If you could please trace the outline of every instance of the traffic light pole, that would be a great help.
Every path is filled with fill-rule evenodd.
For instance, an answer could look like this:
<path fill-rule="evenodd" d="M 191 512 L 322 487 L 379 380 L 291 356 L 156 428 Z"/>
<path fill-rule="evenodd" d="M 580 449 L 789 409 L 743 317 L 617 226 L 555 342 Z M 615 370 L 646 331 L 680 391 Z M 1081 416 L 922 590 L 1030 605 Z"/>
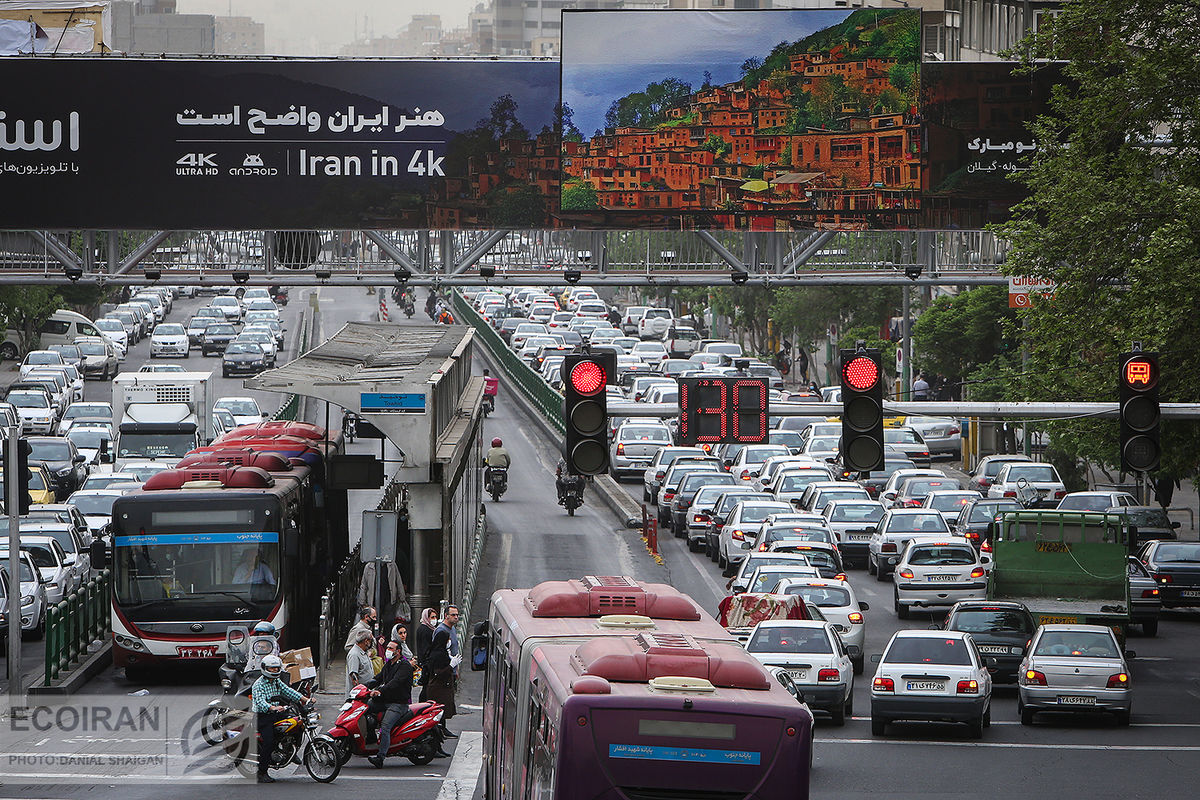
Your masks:
<path fill-rule="evenodd" d="M 8 625 L 8 635 L 7 660 L 9 695 L 15 706 L 24 697 L 21 672 L 21 604 L 19 531 L 20 513 L 20 495 L 21 487 L 17 469 L 20 428 L 13 425 L 7 429 L 4 445 L 6 449 L 4 461 L 9 468 L 4 472 L 5 506 L 8 517 L 8 562 L 6 566 L 9 578 L 7 603 Z"/>

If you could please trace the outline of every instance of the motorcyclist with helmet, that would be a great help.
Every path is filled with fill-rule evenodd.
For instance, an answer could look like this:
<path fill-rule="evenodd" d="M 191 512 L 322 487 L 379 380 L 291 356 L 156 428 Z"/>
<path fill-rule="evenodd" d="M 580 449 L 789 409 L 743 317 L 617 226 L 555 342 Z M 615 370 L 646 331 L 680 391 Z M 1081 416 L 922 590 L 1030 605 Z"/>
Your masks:
<path fill-rule="evenodd" d="M 262 676 L 252 685 L 251 696 L 251 710 L 255 713 L 259 738 L 257 764 L 257 783 L 270 783 L 275 781 L 268 773 L 271 755 L 275 747 L 276 741 L 274 723 L 280 719 L 287 709 L 276 701 L 281 697 L 307 705 L 310 699 L 294 689 L 282 678 L 283 662 L 278 655 L 271 654 L 264 657 L 261 663 Z"/>
<path fill-rule="evenodd" d="M 573 474 L 569 471 L 564 457 L 561 456 L 556 468 L 556 482 L 557 500 L 558 504 L 563 505 L 566 491 L 569 486 L 574 486 L 578 489 L 580 500 L 582 500 L 585 484 L 583 476 Z"/>
<path fill-rule="evenodd" d="M 511 460 L 500 437 L 494 437 L 491 443 L 491 447 L 485 456 L 485 472 L 484 477 L 485 485 L 490 483 L 491 468 L 495 467 L 507 470 L 510 466 Z"/>
<path fill-rule="evenodd" d="M 378 676 L 365 684 L 371 691 L 371 700 L 367 712 L 372 715 L 383 710 L 383 716 L 378 735 L 379 744 L 377 754 L 366 759 L 377 768 L 382 768 L 387 752 L 390 747 L 392 731 L 407 722 L 413 715 L 410 706 L 416 658 L 406 659 L 402 656 L 401 642 L 394 639 L 387 646 L 384 666 Z"/>

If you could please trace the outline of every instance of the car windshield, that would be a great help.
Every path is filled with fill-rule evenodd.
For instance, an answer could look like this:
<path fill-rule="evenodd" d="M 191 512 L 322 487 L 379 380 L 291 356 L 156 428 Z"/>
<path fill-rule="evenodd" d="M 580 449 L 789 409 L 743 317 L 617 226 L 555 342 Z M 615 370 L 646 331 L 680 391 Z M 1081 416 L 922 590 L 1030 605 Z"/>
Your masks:
<path fill-rule="evenodd" d="M 782 510 L 779 506 L 771 505 L 743 505 L 739 519 L 740 523 L 745 523 L 762 522 L 769 514 L 778 512 Z"/>
<path fill-rule="evenodd" d="M 828 654 L 833 652 L 831 644 L 823 628 L 814 628 L 763 626 L 759 625 L 755 630 L 747 646 L 747 652 L 809 654 Z"/>
<path fill-rule="evenodd" d="M 1004 466 L 1012 462 L 1000 459 L 991 461 L 985 464 L 983 475 L 987 477 L 996 477 Z"/>
<path fill-rule="evenodd" d="M 1011 631 L 1028 634 L 1034 632 L 1034 626 L 1030 615 L 1014 609 L 966 609 L 953 614 L 952 629 L 972 633 L 985 633 Z"/>
<path fill-rule="evenodd" d="M 256 403 L 252 400 L 220 400 L 216 405 L 217 408 L 225 409 L 236 415 L 259 415 L 260 411 Z"/>
<path fill-rule="evenodd" d="M 976 560 L 974 551 L 972 547 L 946 546 L 921 546 L 913 548 L 907 560 L 910 565 L 925 566 L 958 566 L 974 564 Z"/>
<path fill-rule="evenodd" d="M 160 325 L 155 329 L 155 335 L 171 335 L 176 336 L 183 335 L 185 332 L 184 326 L 177 324 L 166 324 Z"/>
<path fill-rule="evenodd" d="M 1054 467 L 1050 465 L 1034 465 L 1010 466 L 1007 475 L 1007 481 L 1015 481 L 1019 478 L 1023 478 L 1029 481 L 1060 482 Z"/>
<path fill-rule="evenodd" d="M 991 522 L 995 516 L 1001 513 L 1009 511 L 1018 511 L 1022 508 L 1019 503 L 1011 501 L 997 503 L 977 503 L 972 506 L 968 522 L 975 523 Z"/>
<path fill-rule="evenodd" d="M 902 491 L 906 495 L 912 497 L 923 497 L 931 491 L 958 488 L 949 481 L 944 479 L 915 479 L 907 481 Z"/>
<path fill-rule="evenodd" d="M 884 428 L 884 439 L 885 443 L 896 444 L 916 444 L 920 443 L 917 434 L 913 431 L 909 429 L 904 429 Z"/>
<path fill-rule="evenodd" d="M 746 591 L 752 593 L 762 593 L 770 591 L 782 580 L 787 578 L 798 577 L 797 569 L 806 569 L 808 565 L 785 564 L 777 567 L 759 567 L 752 577 L 751 581 Z M 800 575 L 806 574 L 815 576 L 813 570 L 807 568 L 807 573 L 800 573 Z"/>
<path fill-rule="evenodd" d="M 32 448 L 30 458 L 37 461 L 68 461 L 72 456 L 70 447 L 65 440 L 36 440 L 31 443 Z"/>
<path fill-rule="evenodd" d="M 1063 498 L 1057 508 L 1063 510 L 1103 511 L 1111 506 L 1112 502 L 1108 495 L 1092 495 L 1069 495 Z"/>
<path fill-rule="evenodd" d="M 56 365 L 64 363 L 62 357 L 58 352 L 50 351 L 52 352 L 32 352 L 27 355 L 25 364 L 33 365 Z"/>
<path fill-rule="evenodd" d="M 114 555 L 116 579 L 114 589 L 117 600 L 123 605 L 135 607 L 168 600 L 201 603 L 232 594 L 256 601 L 268 600 L 276 595 L 276 576 L 280 571 L 279 544 L 273 540 L 251 544 L 211 543 L 199 536 L 179 535 L 172 536 L 118 537 Z M 155 540 L 149 544 L 137 542 L 139 538 Z M 122 544 L 122 538 L 130 543 Z"/>
<path fill-rule="evenodd" d="M 68 431 L 67 436 L 78 448 L 100 450 L 102 441 L 107 441 L 111 442 L 112 438 L 111 434 L 107 430 L 92 428 L 83 428 L 73 427 Z"/>
<path fill-rule="evenodd" d="M 1061 631 L 1049 630 L 1043 632 L 1034 651 L 1034 656 L 1068 656 L 1094 658 L 1117 659 L 1121 657 L 1111 634 L 1092 631 Z"/>
<path fill-rule="evenodd" d="M 89 494 L 76 492 L 67 502 L 86 516 L 111 516 L 113 504 L 117 498 L 117 494 Z"/>
<path fill-rule="evenodd" d="M 1160 563 L 1200 563 L 1200 544 L 1188 543 L 1181 543 L 1177 544 L 1162 544 L 1154 552 L 1153 560 Z"/>
<path fill-rule="evenodd" d="M 783 525 L 773 526 L 764 533 L 764 541 L 769 544 L 777 541 L 789 539 L 812 541 L 831 542 L 831 537 L 829 531 L 823 528 L 799 525 L 785 524 Z"/>
<path fill-rule="evenodd" d="M 831 522 L 850 522 L 877 523 L 882 517 L 884 510 L 879 504 L 845 504 L 839 503 L 833 507 L 829 518 Z"/>
<path fill-rule="evenodd" d="M 226 354 L 235 354 L 248 353 L 256 355 L 263 355 L 263 350 L 258 344 L 250 342 L 236 342 L 230 344 L 226 350 Z"/>
<path fill-rule="evenodd" d="M 955 495 L 951 494 L 938 495 L 934 494 L 929 500 L 929 504 L 933 509 L 944 512 L 957 512 L 973 498 L 978 496 L 974 494 Z"/>
<path fill-rule="evenodd" d="M 718 510 L 719 514 L 723 514 L 727 513 L 735 506 L 739 503 L 743 502 L 747 497 L 760 496 L 758 492 L 741 492 L 727 495 L 722 499 L 718 505 Z"/>
<path fill-rule="evenodd" d="M 828 481 L 830 478 L 828 474 L 823 472 L 813 471 L 812 472 L 793 474 L 786 474 L 780 478 L 777 492 L 800 492 L 812 483 L 822 481 Z"/>
<path fill-rule="evenodd" d="M 841 587 L 833 586 L 792 585 L 785 588 L 785 594 L 802 596 L 808 605 L 826 608 L 833 608 L 846 606 L 850 604 L 850 598 L 849 591 Z"/>
<path fill-rule="evenodd" d="M 11 404 L 16 407 L 23 408 L 46 408 L 50 405 L 45 395 L 39 393 L 29 392 L 13 392 L 8 395 L 6 399 Z"/>
<path fill-rule="evenodd" d="M 19 559 L 20 569 L 20 580 L 23 582 L 32 582 L 38 580 L 34 576 L 32 570 L 29 565 L 30 562 L 24 559 Z M 9 551 L 5 549 L 0 551 L 0 559 L 6 568 L 8 567 Z"/>
<path fill-rule="evenodd" d="M 124 332 L 124 328 L 119 320 L 107 319 L 96 320 L 96 327 L 100 330 L 107 332 Z"/>
<path fill-rule="evenodd" d="M 972 666 L 972 660 L 965 640 L 957 638 L 929 637 L 909 637 L 895 638 L 882 659 L 884 663 L 921 664 L 925 663 L 958 666 Z"/>
<path fill-rule="evenodd" d="M 213 325 L 209 325 L 206 329 L 206 334 L 217 336 L 224 335 L 232 336 L 235 335 L 235 330 L 231 325 L 225 324 L 215 324 Z"/>
<path fill-rule="evenodd" d="M 888 522 L 886 530 L 892 533 L 908 533 L 925 532 L 940 533 L 949 531 L 943 518 L 940 514 L 936 513 L 898 515 L 892 516 Z"/>

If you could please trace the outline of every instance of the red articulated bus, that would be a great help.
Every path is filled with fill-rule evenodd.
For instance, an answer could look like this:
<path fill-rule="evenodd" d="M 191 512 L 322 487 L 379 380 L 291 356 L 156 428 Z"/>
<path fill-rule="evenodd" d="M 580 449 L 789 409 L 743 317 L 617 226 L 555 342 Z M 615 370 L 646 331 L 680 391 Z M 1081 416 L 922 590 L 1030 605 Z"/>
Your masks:
<path fill-rule="evenodd" d="M 813 731 L 812 714 L 689 597 L 664 584 L 637 583 L 628 577 L 586 577 L 576 580 L 546 582 L 528 590 L 500 590 L 493 595 L 487 626 L 487 675 L 484 702 L 486 800 L 803 800 L 808 797 Z"/>

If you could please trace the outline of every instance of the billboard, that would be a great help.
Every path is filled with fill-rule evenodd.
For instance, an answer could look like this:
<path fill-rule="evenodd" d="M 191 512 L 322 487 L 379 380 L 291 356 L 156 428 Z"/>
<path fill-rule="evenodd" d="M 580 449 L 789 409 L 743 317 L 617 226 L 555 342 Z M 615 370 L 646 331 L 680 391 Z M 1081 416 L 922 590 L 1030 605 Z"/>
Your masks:
<path fill-rule="evenodd" d="M 926 133 L 926 165 L 923 175 L 923 204 L 922 227 L 975 229 L 1009 220 L 1011 208 L 1028 194 L 1023 184 L 1013 178 L 1028 169 L 1039 146 L 1026 125 L 1038 116 L 1049 113 L 1049 101 L 1053 85 L 1065 82 L 1061 63 L 1044 63 L 1028 74 L 1017 74 L 1015 64 L 1002 62 L 947 62 L 924 64 L 922 71 L 922 94 L 921 111 Z"/>
<path fill-rule="evenodd" d="M 15 58 L 0 60 L 0 224 L 7 228 L 245 229 L 252 228 L 448 228 L 547 227 L 549 206 L 557 204 L 558 138 L 553 129 L 559 87 L 558 63 L 530 61 L 469 61 L 206 60 Z"/>
<path fill-rule="evenodd" d="M 918 104 L 920 89 L 920 10 L 903 8 L 739 11 L 563 11 L 562 101 L 570 122 L 564 125 L 562 215 L 597 214 L 629 221 L 649 216 L 698 215 L 710 226 L 787 224 L 841 228 L 914 227 L 919 212 L 923 162 Z"/>

